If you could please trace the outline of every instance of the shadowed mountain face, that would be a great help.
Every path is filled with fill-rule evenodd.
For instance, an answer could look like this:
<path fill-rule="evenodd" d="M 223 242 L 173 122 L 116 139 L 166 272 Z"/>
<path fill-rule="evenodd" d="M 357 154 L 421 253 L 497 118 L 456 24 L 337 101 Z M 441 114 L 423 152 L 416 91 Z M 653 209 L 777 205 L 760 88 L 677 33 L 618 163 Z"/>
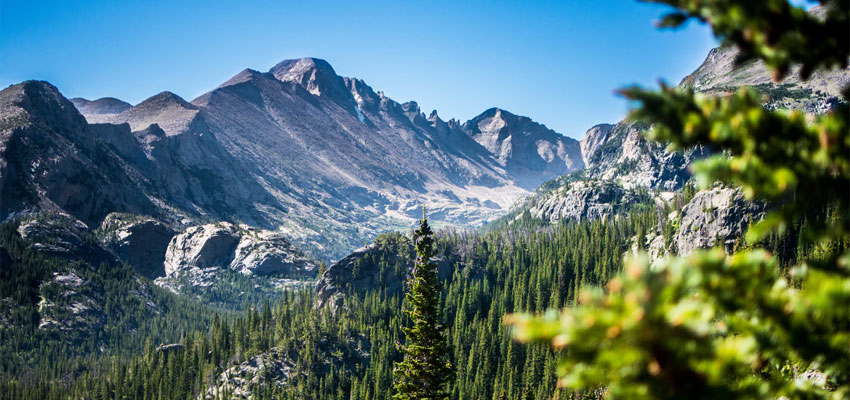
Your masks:
<path fill-rule="evenodd" d="M 13 142 L 27 130 L 32 137 L 57 136 L 38 151 L 12 153 L 4 148 L 3 161 L 3 182 L 14 173 L 17 192 L 5 192 L 4 214 L 51 204 L 95 226 L 109 212 L 144 213 L 176 224 L 218 219 L 281 230 L 318 255 L 336 259 L 381 231 L 411 227 L 425 204 L 433 221 L 445 225 L 476 226 L 504 214 L 513 203 L 545 181 L 583 167 L 579 143 L 530 120 L 499 109 L 490 109 L 467 123 L 441 120 L 434 111 L 426 117 L 415 102 L 399 103 L 374 90 L 361 80 L 340 77 L 326 61 L 310 58 L 283 61 L 266 73 L 247 69 L 190 103 L 170 92 L 160 93 L 132 107 L 116 99 L 66 101 L 49 83 L 29 82 L 3 90 L 3 139 Z M 58 154 L 72 160 L 89 155 L 77 164 L 66 163 L 51 168 L 51 174 L 94 174 L 78 181 L 78 191 L 63 181 L 49 182 L 30 170 Z M 63 141 L 75 141 L 73 146 L 52 147 Z M 50 95 L 21 94 L 24 89 Z M 67 198 L 80 204 L 70 208 Z M 44 103 L 45 96 L 55 99 Z"/>

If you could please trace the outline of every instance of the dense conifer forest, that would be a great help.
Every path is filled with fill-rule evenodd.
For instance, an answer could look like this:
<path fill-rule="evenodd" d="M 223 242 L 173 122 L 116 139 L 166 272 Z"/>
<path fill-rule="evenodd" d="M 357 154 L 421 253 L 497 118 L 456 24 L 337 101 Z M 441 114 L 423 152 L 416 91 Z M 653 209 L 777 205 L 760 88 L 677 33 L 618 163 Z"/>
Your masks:
<path fill-rule="evenodd" d="M 25 331 L 2 330 L 4 369 L 22 378 L 2 381 L 1 396 L 11 399 L 154 399 L 231 398 L 227 389 L 211 392 L 225 370 L 271 350 L 292 365 L 282 386 L 256 385 L 256 398 L 381 399 L 391 398 L 393 364 L 401 360 L 396 344 L 403 340 L 402 291 L 389 291 L 385 285 L 365 291 L 350 287 L 342 305 L 318 307 L 312 288 L 281 293 L 280 300 L 252 306 L 241 312 L 216 310 L 167 293 L 155 292 L 171 310 L 159 315 L 155 323 L 127 337 L 125 329 L 104 329 L 101 335 L 70 344 L 39 337 L 33 324 Z M 647 202 L 634 207 L 631 213 L 603 220 L 546 224 L 526 216 L 485 233 L 442 231 L 435 236 L 435 256 L 457 260 L 443 285 L 441 311 L 449 328 L 447 334 L 456 375 L 450 386 L 452 399 L 505 399 L 572 398 L 579 394 L 557 390 L 556 379 L 557 352 L 545 346 L 516 343 L 501 318 L 513 312 L 540 312 L 572 305 L 582 287 L 600 287 L 621 270 L 624 254 L 638 249 L 635 238 L 650 232 L 665 232 L 657 215 L 669 213 L 670 208 Z M 364 258 L 361 262 L 403 280 L 413 262 L 410 234 L 393 233 L 379 236 L 374 243 L 380 254 L 397 254 L 401 256 Z M 3 226 L 3 245 L 34 274 L 48 273 L 62 264 L 29 257 L 10 227 Z M 796 235 L 788 234 L 768 241 L 780 253 L 795 260 L 797 251 Z M 103 280 L 114 283 L 116 302 L 128 270 L 120 265 Z M 117 305 L 116 321 L 106 326 L 125 326 L 124 319 L 133 318 L 134 305 Z M 27 274 L 15 274 L 20 281 L 9 280 L 4 290 L 26 288 Z M 94 344 L 117 350 L 100 354 Z M 692 196 L 692 190 L 686 189 L 683 196 Z M 175 342 L 181 346 L 159 346 Z"/>
<path fill-rule="evenodd" d="M 227 368 L 273 348 L 291 360 L 295 367 L 284 388 L 267 387 L 269 398 L 344 398 L 389 399 L 392 386 L 392 364 L 401 358 L 395 346 L 401 339 L 403 293 L 379 287 L 363 292 L 352 289 L 339 309 L 316 308 L 312 288 L 283 294 L 280 301 L 256 306 L 233 318 L 202 307 L 175 308 L 191 315 L 163 314 L 162 324 L 173 329 L 158 329 L 159 335 L 136 334 L 134 343 L 119 345 L 128 350 L 119 354 L 78 358 L 61 350 L 69 345 L 30 341 L 24 344 L 4 340 L 3 354 L 12 355 L 27 347 L 38 356 L 35 364 L 10 362 L 7 371 L 17 368 L 28 369 L 31 379 L 3 382 L 2 392 L 13 398 L 91 398 L 91 392 L 102 398 L 179 399 L 196 398 Z M 435 254 L 458 259 L 442 289 L 442 314 L 450 327 L 448 334 L 456 375 L 451 388 L 452 398 L 543 398 L 555 393 L 555 352 L 540 346 L 527 347 L 514 342 L 501 320 L 507 313 L 519 311 L 542 311 L 571 304 L 580 286 L 601 284 L 621 268 L 621 260 L 636 233 L 657 228 L 656 207 L 645 203 L 642 211 L 604 220 L 563 223 L 551 226 L 529 220 L 482 234 L 452 231 L 436 234 Z M 384 259 L 362 260 L 403 279 L 414 257 L 408 250 L 411 236 L 397 233 L 381 235 L 374 242 L 375 247 L 402 254 L 391 263 Z M 182 347 L 166 350 L 156 348 L 171 339 L 179 338 L 184 328 Z M 106 342 L 124 337 L 124 331 L 106 331 Z M 5 229 L 4 244 L 15 237 Z M 132 357 L 132 350 L 141 350 L 144 356 Z M 188 320 L 193 327 L 207 327 L 188 331 Z M 8 246 L 17 257 L 19 248 Z M 16 282 L 13 288 L 27 287 Z"/>

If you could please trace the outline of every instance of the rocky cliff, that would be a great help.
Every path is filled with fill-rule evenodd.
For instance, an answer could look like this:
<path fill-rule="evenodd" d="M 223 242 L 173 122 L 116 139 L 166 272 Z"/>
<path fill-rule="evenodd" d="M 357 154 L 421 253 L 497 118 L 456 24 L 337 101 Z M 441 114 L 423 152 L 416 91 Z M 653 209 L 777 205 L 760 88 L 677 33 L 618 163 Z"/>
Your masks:
<path fill-rule="evenodd" d="M 750 224 L 759 221 L 764 215 L 764 205 L 746 201 L 739 189 L 720 186 L 698 192 L 690 202 L 683 207 L 679 216 L 678 229 L 673 241 L 673 245 L 677 254 L 685 255 L 698 248 L 709 248 L 715 246 L 722 246 L 728 251 L 733 251 L 736 242 L 743 242 L 743 237 Z"/>
<path fill-rule="evenodd" d="M 516 206 L 508 218 L 517 218 L 527 211 L 535 218 L 553 222 L 563 218 L 597 217 L 601 214 L 609 214 L 615 210 L 626 210 L 628 204 L 642 198 L 633 195 L 629 197 L 615 196 L 616 202 L 610 202 L 613 193 L 633 193 L 645 189 L 651 190 L 656 201 L 666 201 L 690 179 L 689 167 L 692 162 L 708 155 L 709 149 L 695 148 L 682 152 L 668 152 L 665 145 L 646 140 L 642 134 L 650 127 L 625 121 L 613 125 L 600 124 L 588 130 L 580 143 L 582 157 L 585 164 L 585 169 L 545 183 L 538 190 Z M 760 62 L 752 62 L 741 65 L 734 63 L 739 51 L 733 47 L 722 47 L 711 50 L 699 68 L 682 80 L 681 84 L 699 92 L 723 95 L 746 85 L 764 94 L 765 109 L 794 109 L 810 114 L 824 113 L 836 106 L 840 100 L 840 89 L 850 83 L 850 69 L 818 71 L 807 82 L 800 81 L 795 68 L 783 82 L 773 82 L 765 66 Z M 573 185 L 577 181 L 584 181 L 580 188 Z M 730 231 L 740 231 L 729 226 Z"/>
<path fill-rule="evenodd" d="M 176 232 L 167 225 L 152 218 L 124 214 L 112 213 L 105 218 L 98 231 L 102 243 L 116 254 L 121 260 L 134 267 L 137 272 L 150 279 L 165 276 L 166 272 L 164 266 L 165 254 L 169 243 Z"/>

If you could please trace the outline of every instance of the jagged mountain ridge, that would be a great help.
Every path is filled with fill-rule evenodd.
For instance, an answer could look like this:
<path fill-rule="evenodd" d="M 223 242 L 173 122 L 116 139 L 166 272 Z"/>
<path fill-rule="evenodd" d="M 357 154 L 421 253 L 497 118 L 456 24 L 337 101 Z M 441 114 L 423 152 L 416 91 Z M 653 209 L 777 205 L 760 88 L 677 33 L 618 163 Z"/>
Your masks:
<path fill-rule="evenodd" d="M 211 91 L 190 102 L 165 91 L 127 109 L 118 99 L 73 100 L 88 121 L 108 124 L 79 125 L 80 132 L 99 131 L 92 140 L 104 144 L 138 179 L 129 179 L 145 197 L 155 198 L 153 207 L 123 206 L 90 215 L 72 214 L 90 224 L 98 224 L 107 213 L 112 211 L 151 215 L 164 220 L 184 222 L 218 220 L 246 223 L 267 229 L 280 229 L 315 252 L 340 257 L 378 232 L 408 227 L 420 213 L 420 205 L 427 204 L 436 223 L 471 227 L 503 215 L 514 202 L 547 179 L 584 167 L 578 143 L 524 117 L 493 108 L 463 125 L 457 120 L 443 121 L 434 111 L 427 117 L 415 102 L 397 103 L 358 79 L 341 77 L 323 60 L 309 58 L 283 61 L 265 73 L 246 69 Z"/>

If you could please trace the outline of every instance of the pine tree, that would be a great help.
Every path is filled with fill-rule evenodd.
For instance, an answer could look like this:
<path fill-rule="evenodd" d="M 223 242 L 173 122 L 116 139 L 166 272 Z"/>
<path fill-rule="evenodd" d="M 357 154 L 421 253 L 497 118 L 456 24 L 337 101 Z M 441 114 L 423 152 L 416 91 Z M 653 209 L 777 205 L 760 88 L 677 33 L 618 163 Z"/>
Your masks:
<path fill-rule="evenodd" d="M 452 374 L 452 365 L 449 359 L 449 350 L 444 333 L 446 327 L 441 324 L 440 305 L 440 287 L 436 264 L 430 262 L 433 252 L 433 233 L 427 222 L 424 206 L 419 228 L 414 235 L 417 258 L 413 269 L 408 276 L 406 299 L 408 304 L 404 311 L 414 326 L 402 328 L 407 342 L 400 349 L 404 356 L 403 360 L 394 367 L 394 376 L 395 400 L 417 399 L 447 399 L 449 395 L 446 386 Z"/>

